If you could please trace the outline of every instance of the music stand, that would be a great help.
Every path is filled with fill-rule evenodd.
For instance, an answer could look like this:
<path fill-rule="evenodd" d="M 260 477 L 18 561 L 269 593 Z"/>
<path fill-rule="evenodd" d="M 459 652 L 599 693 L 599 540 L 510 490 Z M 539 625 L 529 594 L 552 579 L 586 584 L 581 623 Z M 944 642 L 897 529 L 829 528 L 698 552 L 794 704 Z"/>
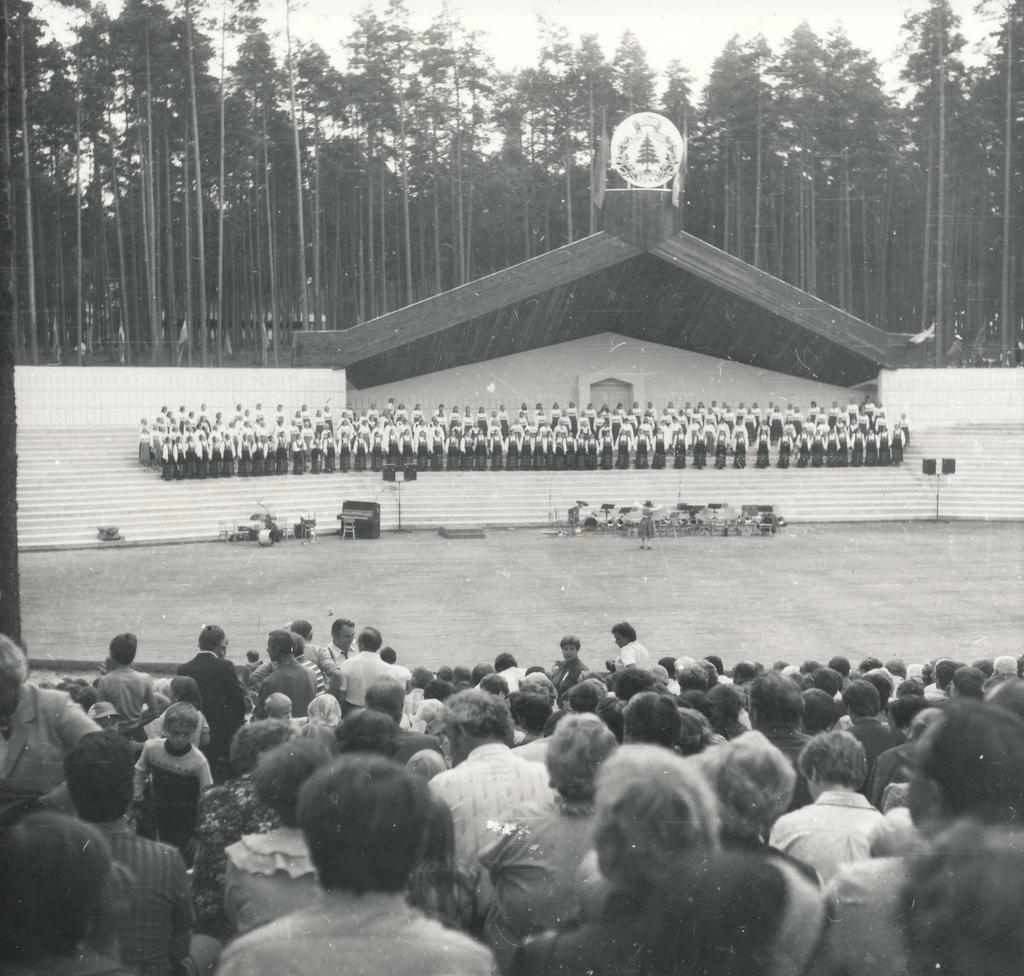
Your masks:
<path fill-rule="evenodd" d="M 398 499 L 398 526 L 396 531 L 400 533 L 405 531 L 402 526 L 402 482 L 416 480 L 416 469 L 412 470 L 413 478 L 407 478 L 407 470 L 403 467 L 395 467 L 392 469 L 393 475 L 393 483 L 397 491 Z"/>

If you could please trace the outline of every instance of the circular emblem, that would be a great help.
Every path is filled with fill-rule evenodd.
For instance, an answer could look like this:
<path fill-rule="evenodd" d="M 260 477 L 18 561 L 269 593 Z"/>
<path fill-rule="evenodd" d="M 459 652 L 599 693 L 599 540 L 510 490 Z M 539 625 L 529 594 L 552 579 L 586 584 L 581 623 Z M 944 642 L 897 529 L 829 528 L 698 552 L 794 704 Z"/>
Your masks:
<path fill-rule="evenodd" d="M 683 140 L 678 130 L 672 122 L 659 114 L 646 112 L 632 115 L 623 120 L 615 129 L 610 142 L 610 164 L 630 185 L 641 188 L 651 188 L 663 186 L 673 179 L 679 167 L 683 149 Z"/>

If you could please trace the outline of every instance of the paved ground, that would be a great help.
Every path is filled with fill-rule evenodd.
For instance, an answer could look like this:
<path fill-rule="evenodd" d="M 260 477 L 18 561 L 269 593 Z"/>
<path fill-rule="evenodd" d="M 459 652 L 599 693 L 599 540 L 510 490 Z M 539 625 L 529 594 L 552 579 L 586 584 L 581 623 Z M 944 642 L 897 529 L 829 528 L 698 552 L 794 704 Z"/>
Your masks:
<path fill-rule="evenodd" d="M 330 535 L 306 546 L 291 542 L 269 548 L 225 543 L 21 554 L 24 635 L 31 657 L 99 661 L 112 634 L 129 629 L 140 637 L 139 662 L 180 662 L 192 654 L 201 625 L 212 621 L 225 626 L 236 662 L 250 649 L 264 650 L 267 631 L 301 615 L 313 622 L 315 638 L 325 642 L 333 615 L 378 626 L 405 664 L 475 663 L 508 649 L 524 664 L 552 662 L 562 634 L 575 633 L 583 640 L 582 658 L 595 665 L 615 653 L 608 629 L 618 620 L 629 620 L 655 655 L 717 653 L 729 664 L 741 659 L 825 660 L 835 653 L 923 660 L 945 653 L 966 660 L 1024 649 L 1024 523 L 919 523 L 792 526 L 773 538 L 658 539 L 652 552 L 641 551 L 637 540 L 611 536 L 553 537 L 536 530 L 493 531 L 483 540 L 446 541 L 433 533 L 387 534 L 378 541 L 344 542 Z"/>

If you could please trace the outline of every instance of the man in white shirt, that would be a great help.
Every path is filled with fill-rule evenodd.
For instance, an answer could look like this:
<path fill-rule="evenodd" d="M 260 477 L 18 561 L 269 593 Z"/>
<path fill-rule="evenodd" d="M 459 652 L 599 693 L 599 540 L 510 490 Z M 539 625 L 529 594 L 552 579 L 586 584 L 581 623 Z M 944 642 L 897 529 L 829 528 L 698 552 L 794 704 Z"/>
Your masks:
<path fill-rule="evenodd" d="M 882 815 L 860 792 L 868 771 L 865 749 L 860 742 L 847 732 L 825 732 L 813 737 L 801 751 L 798 761 L 799 770 L 805 776 L 814 802 L 781 817 L 771 830 L 770 845 L 814 869 L 823 883 L 827 883 L 845 863 L 869 858 L 869 833 L 882 821 Z"/>
<path fill-rule="evenodd" d="M 429 783 L 432 793 L 450 808 L 455 830 L 455 854 L 457 863 L 475 879 L 480 875 L 479 852 L 500 835 L 512 811 L 524 804 L 534 802 L 548 804 L 554 799 L 547 770 L 543 764 L 525 760 L 510 749 L 513 736 L 513 721 L 506 700 L 472 688 L 452 696 L 446 703 L 446 723 L 454 768 L 438 774 Z"/>
<path fill-rule="evenodd" d="M 655 663 L 649 651 L 638 641 L 635 629 L 628 622 L 620 622 L 612 627 L 612 635 L 619 649 L 618 656 L 614 659 L 615 668 L 636 667 L 642 670 L 650 671 Z"/>
<path fill-rule="evenodd" d="M 337 689 L 336 694 L 342 706 L 343 717 L 365 709 L 365 690 L 381 677 L 395 678 L 395 674 L 392 666 L 381 659 L 379 652 L 382 645 L 382 636 L 376 628 L 366 627 L 360 633 L 357 641 L 358 653 L 339 664 L 337 672 Z"/>

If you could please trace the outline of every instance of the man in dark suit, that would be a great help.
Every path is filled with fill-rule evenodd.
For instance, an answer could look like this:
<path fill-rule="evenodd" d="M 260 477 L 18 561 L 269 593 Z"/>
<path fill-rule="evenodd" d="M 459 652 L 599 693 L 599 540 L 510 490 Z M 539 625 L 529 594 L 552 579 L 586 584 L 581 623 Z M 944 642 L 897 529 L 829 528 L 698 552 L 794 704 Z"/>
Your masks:
<path fill-rule="evenodd" d="M 204 752 L 209 762 L 214 780 L 219 783 L 230 777 L 230 746 L 234 734 L 245 720 L 245 691 L 234 667 L 226 658 L 228 641 L 222 628 L 215 625 L 205 625 L 199 636 L 199 653 L 189 661 L 178 668 L 178 675 L 192 677 L 199 687 L 203 714 L 210 725 L 210 741 Z"/>
<path fill-rule="evenodd" d="M 753 729 L 762 733 L 769 741 L 783 752 L 794 766 L 798 778 L 789 810 L 795 810 L 812 802 L 807 780 L 797 766 L 797 760 L 802 749 L 811 738 L 801 730 L 804 703 L 799 689 L 793 681 L 779 673 L 772 671 L 758 677 L 749 685 L 749 713 Z"/>
<path fill-rule="evenodd" d="M 864 746 L 867 762 L 867 776 L 861 790 L 866 795 L 875 764 L 879 756 L 887 750 L 896 746 L 899 742 L 892 729 L 881 717 L 880 696 L 875 686 L 867 680 L 854 680 L 843 692 L 843 702 L 852 721 L 849 731 Z"/>
<path fill-rule="evenodd" d="M 398 726 L 403 716 L 405 701 L 405 691 L 396 679 L 383 677 L 373 682 L 366 690 L 365 701 L 367 709 L 381 712 L 391 717 Z M 396 762 L 403 765 L 416 753 L 423 750 L 431 750 L 443 755 L 440 742 L 436 737 L 399 728 L 396 738 L 397 747 L 392 759 Z"/>

